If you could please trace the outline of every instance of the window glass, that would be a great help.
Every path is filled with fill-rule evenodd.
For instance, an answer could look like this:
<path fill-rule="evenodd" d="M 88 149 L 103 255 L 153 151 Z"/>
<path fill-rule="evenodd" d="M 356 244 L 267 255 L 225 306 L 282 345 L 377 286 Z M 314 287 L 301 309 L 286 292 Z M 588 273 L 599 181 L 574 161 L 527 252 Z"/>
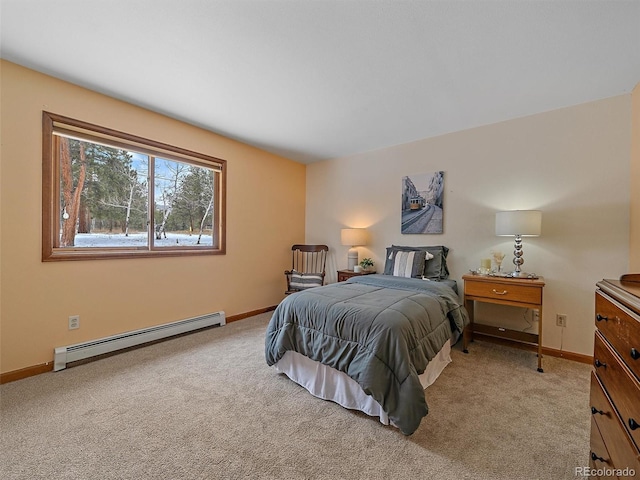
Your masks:
<path fill-rule="evenodd" d="M 221 160 L 73 120 L 47 113 L 43 115 L 44 132 L 43 185 L 43 260 L 138 256 L 143 255 L 224 253 L 224 208 L 225 162 Z"/>
<path fill-rule="evenodd" d="M 154 209 L 155 213 L 154 238 L 155 247 L 213 245 L 214 174 L 211 170 L 201 166 L 191 165 L 158 157 L 155 161 L 154 174 Z"/>

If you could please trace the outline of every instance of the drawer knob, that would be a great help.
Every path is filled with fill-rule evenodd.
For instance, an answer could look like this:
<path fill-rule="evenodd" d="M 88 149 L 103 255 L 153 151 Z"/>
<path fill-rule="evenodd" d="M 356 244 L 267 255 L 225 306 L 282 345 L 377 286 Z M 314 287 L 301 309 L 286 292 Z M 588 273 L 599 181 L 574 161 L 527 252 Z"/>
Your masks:
<path fill-rule="evenodd" d="M 640 426 L 633 418 L 629 418 L 628 422 L 630 430 L 635 430 L 639 428 Z"/>
<path fill-rule="evenodd" d="M 632 359 L 637 360 L 640 358 L 640 352 L 634 348 L 631 348 L 630 354 L 632 358 Z"/>
<path fill-rule="evenodd" d="M 606 363 L 601 362 L 600 360 L 596 359 L 594 363 L 596 368 L 605 367 L 606 367 Z"/>
<path fill-rule="evenodd" d="M 591 412 L 593 415 L 597 414 L 604 415 L 605 413 L 604 411 L 596 409 L 593 405 L 591 408 Z"/>
<path fill-rule="evenodd" d="M 591 452 L 591 458 L 593 461 L 597 461 L 595 460 L 602 462 L 607 463 L 607 462 L 604 458 L 600 457 L 593 452 Z"/>
<path fill-rule="evenodd" d="M 606 316 L 600 315 L 602 314 L 598 314 L 596 315 L 596 319 L 599 323 L 599 321 L 608 321 L 608 317 Z"/>
<path fill-rule="evenodd" d="M 507 290 L 499 291 L 495 290 L 497 289 L 492 289 L 492 292 L 495 294 L 500 295 L 504 295 L 508 293 Z"/>

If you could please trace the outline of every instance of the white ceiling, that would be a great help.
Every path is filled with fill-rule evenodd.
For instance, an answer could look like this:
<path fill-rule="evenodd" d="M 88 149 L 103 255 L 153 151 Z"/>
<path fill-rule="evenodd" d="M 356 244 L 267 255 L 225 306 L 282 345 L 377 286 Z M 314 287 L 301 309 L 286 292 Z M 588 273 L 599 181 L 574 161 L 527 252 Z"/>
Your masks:
<path fill-rule="evenodd" d="M 7 60 L 305 163 L 358 153 L 630 92 L 640 80 L 640 0 L 579 1 L 273 0 L 0 0 L 1 56 Z"/>

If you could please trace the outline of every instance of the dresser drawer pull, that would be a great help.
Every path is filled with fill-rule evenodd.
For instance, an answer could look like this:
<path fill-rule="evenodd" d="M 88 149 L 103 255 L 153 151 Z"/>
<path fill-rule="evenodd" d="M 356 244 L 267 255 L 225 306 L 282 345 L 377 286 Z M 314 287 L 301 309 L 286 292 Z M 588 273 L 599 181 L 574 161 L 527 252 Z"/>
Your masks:
<path fill-rule="evenodd" d="M 631 430 L 635 430 L 639 428 L 640 426 L 633 418 L 629 418 L 628 423 L 629 427 Z"/>
<path fill-rule="evenodd" d="M 495 289 L 492 289 L 492 292 L 495 294 L 500 295 L 504 295 L 508 293 L 508 291 L 506 290 L 500 291 L 500 292 Z"/>
<path fill-rule="evenodd" d="M 596 319 L 599 323 L 599 321 L 608 321 L 608 317 L 606 316 L 600 315 L 602 314 L 598 314 L 596 315 Z"/>
<path fill-rule="evenodd" d="M 593 405 L 591 408 L 591 412 L 594 416 L 596 414 L 605 415 L 605 412 L 601 410 L 596 409 Z"/>
<path fill-rule="evenodd" d="M 603 458 L 598 456 L 593 452 L 591 452 L 591 459 L 594 461 L 600 461 L 604 463 L 609 463 Z"/>
<path fill-rule="evenodd" d="M 636 360 L 640 359 L 640 352 L 634 348 L 631 348 L 630 354 L 632 358 L 632 359 Z"/>
<path fill-rule="evenodd" d="M 596 368 L 605 367 L 606 367 L 606 363 L 602 363 L 600 360 L 596 359 L 594 363 Z"/>

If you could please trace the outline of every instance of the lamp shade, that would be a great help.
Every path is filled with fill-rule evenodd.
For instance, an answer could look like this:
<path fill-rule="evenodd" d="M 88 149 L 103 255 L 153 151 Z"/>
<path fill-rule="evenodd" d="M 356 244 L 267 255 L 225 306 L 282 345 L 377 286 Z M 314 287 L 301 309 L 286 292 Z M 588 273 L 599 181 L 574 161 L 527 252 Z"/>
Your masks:
<path fill-rule="evenodd" d="M 347 246 L 359 246 L 367 244 L 367 230 L 363 228 L 350 228 L 346 229 L 341 229 L 341 244 Z"/>
<path fill-rule="evenodd" d="M 497 236 L 513 236 L 517 235 L 524 236 L 539 236 L 541 233 L 541 219 L 542 215 L 541 211 L 533 210 L 516 210 L 512 211 L 504 211 L 496 213 L 495 226 Z"/>

